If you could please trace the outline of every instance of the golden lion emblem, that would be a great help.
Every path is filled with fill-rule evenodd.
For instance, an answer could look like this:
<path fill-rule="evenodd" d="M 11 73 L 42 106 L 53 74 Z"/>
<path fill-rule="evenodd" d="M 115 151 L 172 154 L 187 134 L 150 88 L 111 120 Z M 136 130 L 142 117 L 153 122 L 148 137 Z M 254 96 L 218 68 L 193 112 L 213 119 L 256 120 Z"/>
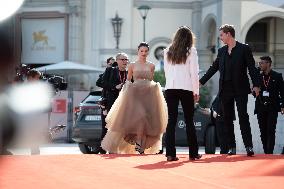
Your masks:
<path fill-rule="evenodd" d="M 43 30 L 38 32 L 33 32 L 33 39 L 34 43 L 33 41 L 33 47 L 36 43 L 40 42 L 43 42 L 43 44 L 48 45 L 48 36 L 47 36 L 44 34 L 46 31 L 47 30 Z"/>

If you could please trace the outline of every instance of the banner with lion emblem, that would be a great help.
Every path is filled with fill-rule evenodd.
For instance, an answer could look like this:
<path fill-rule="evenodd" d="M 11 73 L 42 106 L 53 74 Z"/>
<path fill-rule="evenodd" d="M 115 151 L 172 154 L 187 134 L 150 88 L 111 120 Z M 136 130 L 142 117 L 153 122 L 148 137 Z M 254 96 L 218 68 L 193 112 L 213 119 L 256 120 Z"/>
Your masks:
<path fill-rule="evenodd" d="M 45 64 L 56 63 L 64 60 L 65 44 L 65 20 L 62 18 L 50 18 L 46 19 L 22 19 L 21 25 L 22 29 L 22 63 L 27 64 Z"/>

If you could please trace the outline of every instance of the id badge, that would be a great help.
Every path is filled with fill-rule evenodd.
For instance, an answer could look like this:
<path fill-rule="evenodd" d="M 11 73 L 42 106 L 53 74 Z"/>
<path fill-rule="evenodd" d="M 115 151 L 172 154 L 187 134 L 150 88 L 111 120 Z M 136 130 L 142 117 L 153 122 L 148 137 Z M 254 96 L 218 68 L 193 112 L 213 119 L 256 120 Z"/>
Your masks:
<path fill-rule="evenodd" d="M 269 97 L 269 92 L 267 91 L 263 91 L 263 96 L 265 97 Z"/>

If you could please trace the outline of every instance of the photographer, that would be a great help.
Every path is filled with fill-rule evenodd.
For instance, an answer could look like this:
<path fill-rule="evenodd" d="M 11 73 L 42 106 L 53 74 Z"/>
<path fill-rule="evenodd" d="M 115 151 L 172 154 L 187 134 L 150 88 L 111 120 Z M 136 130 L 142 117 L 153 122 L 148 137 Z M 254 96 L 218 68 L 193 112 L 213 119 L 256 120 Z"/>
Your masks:
<path fill-rule="evenodd" d="M 260 95 L 256 98 L 255 107 L 255 112 L 257 115 L 260 131 L 261 135 L 260 135 L 262 142 L 265 155 L 266 154 L 273 154 L 274 147 L 275 143 L 275 133 L 277 121 L 278 113 L 284 114 L 284 86 L 283 81 L 282 74 L 275 71 L 271 69 L 272 59 L 268 56 L 260 57 L 259 67 L 262 72 L 261 74 L 262 80 Z"/>
<path fill-rule="evenodd" d="M 101 111 L 102 129 L 102 133 L 101 137 L 102 139 L 105 135 L 107 131 L 106 126 L 105 128 L 106 124 L 105 119 L 107 115 L 108 110 L 107 109 L 107 91 L 105 87 L 104 89 L 104 85 L 103 76 L 105 72 L 102 74 L 100 74 L 98 80 L 96 81 L 96 85 L 101 88 L 102 88 L 102 99 L 100 103 Z M 116 60 L 112 57 L 109 57 L 106 62 L 107 66 L 106 71 L 109 67 L 110 69 L 115 61 Z M 104 154 L 107 152 L 100 148 L 99 153 Z"/>
<path fill-rule="evenodd" d="M 16 72 L 16 76 L 14 77 L 13 84 L 24 82 L 26 79 L 27 81 L 27 75 L 30 70 L 30 67 L 29 66 L 24 64 L 21 64 L 17 66 L 15 70 Z"/>
<path fill-rule="evenodd" d="M 39 81 L 41 76 L 41 73 L 39 71 L 32 69 L 33 70 L 29 70 L 27 74 L 27 81 Z"/>

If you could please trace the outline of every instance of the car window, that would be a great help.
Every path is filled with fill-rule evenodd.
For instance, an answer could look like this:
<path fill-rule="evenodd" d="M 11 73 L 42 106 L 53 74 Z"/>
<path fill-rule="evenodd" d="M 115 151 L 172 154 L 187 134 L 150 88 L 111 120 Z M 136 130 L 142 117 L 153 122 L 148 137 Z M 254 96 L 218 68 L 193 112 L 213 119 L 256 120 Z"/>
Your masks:
<path fill-rule="evenodd" d="M 86 97 L 82 102 L 83 103 L 90 103 L 97 104 L 101 97 L 102 96 L 96 96 L 90 95 Z"/>

